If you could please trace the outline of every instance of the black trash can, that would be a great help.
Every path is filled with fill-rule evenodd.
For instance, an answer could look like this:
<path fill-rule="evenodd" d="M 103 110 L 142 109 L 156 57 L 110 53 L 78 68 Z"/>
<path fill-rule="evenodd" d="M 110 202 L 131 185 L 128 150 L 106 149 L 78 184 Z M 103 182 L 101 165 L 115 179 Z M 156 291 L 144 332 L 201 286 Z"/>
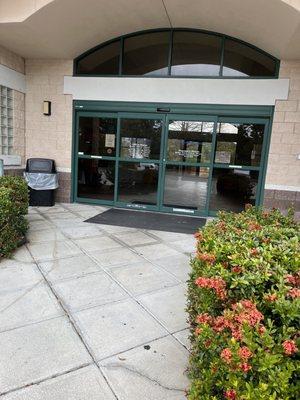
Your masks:
<path fill-rule="evenodd" d="M 27 160 L 26 167 L 24 175 L 26 180 L 28 184 L 29 192 L 29 206 L 54 206 L 55 202 L 55 190 L 58 186 L 57 178 L 57 174 L 55 165 L 55 161 L 51 159 L 35 158 L 31 158 Z"/>

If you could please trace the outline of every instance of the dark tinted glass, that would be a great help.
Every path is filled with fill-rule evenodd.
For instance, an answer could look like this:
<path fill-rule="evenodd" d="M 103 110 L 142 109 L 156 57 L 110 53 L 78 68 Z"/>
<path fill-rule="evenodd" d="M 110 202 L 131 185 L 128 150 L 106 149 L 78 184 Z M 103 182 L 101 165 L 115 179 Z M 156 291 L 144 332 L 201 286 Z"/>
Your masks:
<path fill-rule="evenodd" d="M 194 162 L 201 163 L 210 162 L 211 145 L 214 123 L 212 122 L 192 121 L 174 120 L 169 122 L 167 157 L 169 161 Z"/>
<path fill-rule="evenodd" d="M 162 120 L 144 119 L 121 119 L 121 141 L 120 156 L 123 158 L 148 159 L 159 159 L 160 155 L 160 148 L 162 128 Z"/>
<path fill-rule="evenodd" d="M 248 166 L 259 166 L 261 158 L 263 139 L 265 125 L 261 124 L 244 124 L 223 123 L 218 124 L 216 149 L 215 158 L 215 163 L 230 164 Z"/>
<path fill-rule="evenodd" d="M 120 43 L 120 39 L 107 45 L 102 47 L 81 59 L 77 64 L 77 74 L 96 75 L 117 75 L 119 72 Z"/>
<path fill-rule="evenodd" d="M 182 208 L 194 210 L 201 210 L 205 208 L 207 192 L 209 169 L 204 167 L 184 166 L 166 165 L 165 179 L 164 196 L 163 204 L 166 206 L 176 208 Z"/>
<path fill-rule="evenodd" d="M 158 32 L 154 33 L 148 33 L 131 37 L 124 40 L 124 45 L 123 66 L 122 73 L 125 75 L 167 75 L 168 71 L 168 61 L 170 32 Z"/>
<path fill-rule="evenodd" d="M 220 36 L 215 36 L 197 32 L 175 31 L 173 37 L 173 44 L 172 63 L 171 74 L 174 75 L 209 76 L 218 76 L 220 70 L 221 48 L 221 44 L 222 40 Z"/>
<path fill-rule="evenodd" d="M 79 147 L 78 149 L 79 153 L 87 155 L 92 155 L 115 156 L 116 139 L 117 127 L 117 119 L 111 118 L 83 117 L 79 117 Z"/>
<path fill-rule="evenodd" d="M 157 205 L 157 193 L 159 170 L 159 165 L 152 163 L 119 162 L 119 166 L 118 201 L 144 205 Z"/>
<path fill-rule="evenodd" d="M 114 197 L 115 166 L 115 162 L 106 160 L 78 159 L 78 197 L 88 198 L 95 199 L 113 201 Z"/>
<path fill-rule="evenodd" d="M 223 74 L 225 76 L 274 76 L 276 72 L 276 62 L 270 57 L 259 51 L 248 46 L 233 40 L 227 39 L 225 41 L 224 59 Z"/>
<path fill-rule="evenodd" d="M 213 173 L 210 200 L 210 210 L 215 211 L 223 210 L 237 212 L 244 210 L 246 204 L 250 204 L 255 205 L 258 180 L 258 171 L 251 171 L 247 170 L 214 168 Z"/>

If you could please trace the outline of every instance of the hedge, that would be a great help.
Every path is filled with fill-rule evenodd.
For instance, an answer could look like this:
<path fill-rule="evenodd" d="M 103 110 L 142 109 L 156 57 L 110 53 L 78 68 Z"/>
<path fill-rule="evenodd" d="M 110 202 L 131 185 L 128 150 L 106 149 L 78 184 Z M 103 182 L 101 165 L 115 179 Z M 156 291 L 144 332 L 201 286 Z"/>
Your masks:
<path fill-rule="evenodd" d="M 239 214 L 221 212 L 218 219 L 208 224 L 195 235 L 197 239 L 197 254 L 191 261 L 192 270 L 188 284 L 188 308 L 191 330 L 191 351 L 189 371 L 191 385 L 188 395 L 188 400 L 216 400 L 220 399 L 243 400 L 295 400 L 300 398 L 299 326 L 300 306 L 300 225 L 293 221 L 293 215 L 284 216 L 277 210 L 266 212 L 249 206 L 245 211 Z"/>
<path fill-rule="evenodd" d="M 5 176 L 0 178 L 0 258 L 9 257 L 14 249 L 16 249 L 23 239 L 28 228 L 28 224 L 25 216 L 28 211 L 28 190 L 26 182 L 21 178 L 17 177 Z"/>

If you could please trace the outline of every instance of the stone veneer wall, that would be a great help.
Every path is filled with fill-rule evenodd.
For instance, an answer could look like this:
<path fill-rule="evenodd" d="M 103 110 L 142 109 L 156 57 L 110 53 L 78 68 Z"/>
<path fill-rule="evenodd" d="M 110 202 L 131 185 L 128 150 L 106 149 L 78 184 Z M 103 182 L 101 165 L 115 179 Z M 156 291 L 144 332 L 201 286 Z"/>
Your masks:
<path fill-rule="evenodd" d="M 25 158 L 25 94 L 17 91 L 13 89 L 13 105 L 14 109 L 13 122 L 13 154 L 21 156 L 21 162 L 24 166 Z M 21 57 L 1 46 L 0 47 L 0 64 L 21 73 L 25 74 L 25 60 Z"/>
<path fill-rule="evenodd" d="M 269 155 L 266 182 L 265 198 L 264 203 L 266 207 L 278 207 L 286 210 L 289 206 L 293 205 L 297 211 L 300 211 L 300 159 L 297 158 L 300 154 L 300 60 L 294 61 L 282 61 L 280 68 L 280 78 L 290 78 L 290 84 L 288 100 L 276 102 Z"/>
<path fill-rule="evenodd" d="M 25 63 L 27 92 L 26 95 L 26 158 L 35 157 L 42 157 L 54 159 L 59 172 L 60 187 L 57 193 L 57 201 L 61 201 L 66 202 L 70 201 L 71 173 L 72 118 L 72 96 L 63 94 L 64 75 L 72 75 L 73 64 L 72 60 L 48 60 L 28 59 Z M 43 115 L 43 101 L 51 101 L 51 116 L 47 116 Z"/>

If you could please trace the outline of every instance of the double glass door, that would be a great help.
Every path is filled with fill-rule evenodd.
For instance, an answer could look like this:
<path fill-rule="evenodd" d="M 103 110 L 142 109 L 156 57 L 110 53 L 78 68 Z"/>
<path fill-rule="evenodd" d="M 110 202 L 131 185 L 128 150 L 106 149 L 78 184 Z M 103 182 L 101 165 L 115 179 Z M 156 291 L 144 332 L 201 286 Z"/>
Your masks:
<path fill-rule="evenodd" d="M 174 114 L 77 112 L 76 125 L 74 199 L 78 201 L 140 209 L 180 213 L 192 215 L 208 215 L 220 210 L 239 211 L 243 209 L 246 203 L 258 204 L 262 174 L 267 120 L 263 119 L 250 120 L 241 118 L 237 119 L 224 117 Z"/>

